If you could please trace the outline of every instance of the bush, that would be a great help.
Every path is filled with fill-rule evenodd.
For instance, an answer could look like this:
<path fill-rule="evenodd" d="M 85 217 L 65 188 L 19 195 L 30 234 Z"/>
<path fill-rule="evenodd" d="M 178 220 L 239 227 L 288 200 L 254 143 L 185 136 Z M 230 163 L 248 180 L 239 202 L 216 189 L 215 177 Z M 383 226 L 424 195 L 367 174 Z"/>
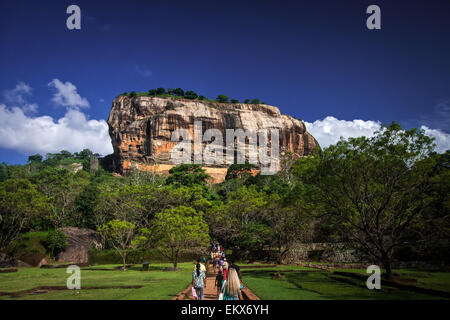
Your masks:
<path fill-rule="evenodd" d="M 129 97 L 131 97 L 132 98 L 137 96 L 137 93 L 135 91 L 131 91 L 129 95 Z"/>
<path fill-rule="evenodd" d="M 198 98 L 198 94 L 193 91 L 187 91 L 184 96 L 185 98 L 190 99 L 196 99 Z"/>
<path fill-rule="evenodd" d="M 165 93 L 165 89 L 163 88 L 157 88 L 156 91 L 157 94 L 160 95 Z"/>
<path fill-rule="evenodd" d="M 12 242 L 8 249 L 9 253 L 15 257 L 20 259 L 20 258 L 32 253 L 47 254 L 46 241 L 49 232 L 27 232 L 29 233 L 22 234 L 19 238 Z"/>
<path fill-rule="evenodd" d="M 236 99 L 231 99 L 231 103 L 238 103 L 238 100 Z"/>
<path fill-rule="evenodd" d="M 325 250 L 312 250 L 308 251 L 308 259 L 312 260 L 313 261 L 320 261 L 322 257 Z"/>
<path fill-rule="evenodd" d="M 169 101 L 165 108 L 165 110 L 174 110 L 175 108 L 174 104 L 170 102 Z"/>
<path fill-rule="evenodd" d="M 220 94 L 220 95 L 217 96 L 216 100 L 219 102 L 224 103 L 228 102 L 228 96 Z"/>
<path fill-rule="evenodd" d="M 260 100 L 258 99 L 252 99 L 251 103 L 254 104 L 260 104 Z"/>
<path fill-rule="evenodd" d="M 250 99 L 245 99 L 244 102 L 246 104 L 250 103 Z"/>
<path fill-rule="evenodd" d="M 68 246 L 67 240 L 67 236 L 61 231 L 59 230 L 55 230 L 57 231 L 49 231 L 47 236 L 46 239 L 45 243 L 48 250 L 51 254 L 54 257 Z"/>

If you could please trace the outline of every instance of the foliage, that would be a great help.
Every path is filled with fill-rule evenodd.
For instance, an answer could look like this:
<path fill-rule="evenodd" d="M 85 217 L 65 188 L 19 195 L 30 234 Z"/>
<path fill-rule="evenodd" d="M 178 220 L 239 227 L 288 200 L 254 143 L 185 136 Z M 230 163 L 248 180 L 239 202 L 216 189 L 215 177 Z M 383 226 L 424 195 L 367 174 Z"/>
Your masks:
<path fill-rule="evenodd" d="M 170 174 L 166 181 L 166 184 L 172 184 L 178 186 L 182 185 L 187 186 L 202 185 L 206 185 L 206 182 L 209 177 L 210 176 L 204 172 L 206 171 L 200 167 L 202 166 L 195 164 L 181 164 L 170 169 L 168 174 Z"/>
<path fill-rule="evenodd" d="M 190 99 L 196 99 L 198 98 L 198 94 L 193 91 L 186 91 L 186 93 L 184 95 L 185 98 Z"/>
<path fill-rule="evenodd" d="M 221 94 L 219 94 L 216 99 L 219 102 L 223 103 L 227 103 L 228 101 L 228 96 Z"/>
<path fill-rule="evenodd" d="M 236 99 L 230 99 L 231 103 L 237 103 L 240 102 Z"/>
<path fill-rule="evenodd" d="M 103 235 L 116 251 L 122 258 L 123 264 L 123 270 L 126 270 L 126 259 L 128 251 L 132 246 L 132 241 L 134 237 L 135 231 L 135 225 L 129 222 L 121 220 L 113 220 L 105 224 L 98 227 L 98 232 Z"/>
<path fill-rule="evenodd" d="M 204 222 L 202 212 L 182 205 L 171 209 L 167 209 L 157 214 L 154 220 L 151 232 L 154 240 L 158 246 L 162 248 L 162 253 L 172 261 L 175 269 L 177 267 L 178 261 L 180 253 L 186 249 L 198 246 L 206 246 L 209 242 L 209 230 L 208 225 Z"/>
<path fill-rule="evenodd" d="M 49 231 L 46 238 L 45 243 L 47 248 L 53 257 L 57 257 L 55 256 L 69 246 L 68 245 L 67 241 L 67 237 L 63 232 L 59 230 L 54 230 L 56 231 Z"/>
<path fill-rule="evenodd" d="M 258 99 L 252 99 L 251 102 L 251 104 L 260 104 L 260 100 Z"/>
<path fill-rule="evenodd" d="M 9 179 L 0 183 L 0 248 L 6 248 L 20 233 L 31 229 L 33 224 L 39 215 L 45 215 L 49 210 L 48 198 L 39 192 L 35 186 L 30 181 L 23 179 Z"/>
<path fill-rule="evenodd" d="M 225 180 L 236 179 L 245 179 L 251 176 L 251 173 L 255 168 L 254 164 L 246 163 L 244 164 L 233 164 L 227 169 L 227 173 L 225 179 Z"/>
<path fill-rule="evenodd" d="M 350 246 L 362 252 L 375 261 L 383 263 L 388 277 L 392 277 L 392 257 L 395 248 L 408 242 L 408 229 L 413 225 L 423 223 L 420 218 L 427 205 L 426 192 L 428 188 L 432 167 L 427 159 L 433 147 L 432 140 L 422 132 L 415 129 L 403 131 L 398 124 L 394 123 L 371 138 L 362 137 L 339 141 L 337 144 L 325 149 L 323 157 L 318 167 L 316 181 L 309 194 L 314 204 L 309 208 L 327 215 L 343 240 Z"/>

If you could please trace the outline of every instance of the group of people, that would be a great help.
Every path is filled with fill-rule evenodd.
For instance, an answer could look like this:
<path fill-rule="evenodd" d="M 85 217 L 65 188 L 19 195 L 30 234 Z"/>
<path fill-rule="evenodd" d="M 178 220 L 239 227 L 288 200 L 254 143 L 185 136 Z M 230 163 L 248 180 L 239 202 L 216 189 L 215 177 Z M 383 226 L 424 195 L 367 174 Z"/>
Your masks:
<path fill-rule="evenodd" d="M 211 252 L 211 261 L 213 266 L 213 270 L 217 275 L 215 281 L 215 286 L 217 289 L 217 298 L 225 300 L 238 300 L 240 292 L 243 288 L 241 283 L 242 277 L 239 267 L 235 264 L 233 260 L 230 260 L 230 265 L 227 261 L 223 247 L 218 244 L 213 244 Z M 192 285 L 197 297 L 197 300 L 204 300 L 204 289 L 206 285 L 206 257 L 198 260 L 193 273 Z"/>

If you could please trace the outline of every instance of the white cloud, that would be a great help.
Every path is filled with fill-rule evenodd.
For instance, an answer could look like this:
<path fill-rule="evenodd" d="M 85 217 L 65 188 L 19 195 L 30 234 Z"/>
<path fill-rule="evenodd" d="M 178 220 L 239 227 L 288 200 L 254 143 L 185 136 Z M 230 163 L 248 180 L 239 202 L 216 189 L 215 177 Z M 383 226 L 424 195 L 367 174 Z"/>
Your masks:
<path fill-rule="evenodd" d="M 317 140 L 322 148 L 328 147 L 329 145 L 337 143 L 341 137 L 347 138 L 364 136 L 369 137 L 373 136 L 374 132 L 381 129 L 381 123 L 378 121 L 367 120 L 367 121 L 357 119 L 352 121 L 340 120 L 332 116 L 328 116 L 322 120 L 317 120 L 312 123 L 306 122 L 305 123 L 307 129 Z M 436 150 L 438 152 L 443 152 L 448 149 L 450 149 L 450 134 L 438 129 L 431 129 L 423 125 L 421 129 L 425 130 L 425 134 L 435 138 Z"/>
<path fill-rule="evenodd" d="M 436 150 L 437 152 L 442 153 L 446 151 L 446 150 L 450 150 L 450 134 L 438 129 L 431 129 L 426 126 L 422 125 L 421 127 L 425 132 L 425 134 L 431 137 L 435 138 Z"/>
<path fill-rule="evenodd" d="M 78 93 L 75 85 L 68 81 L 64 83 L 58 79 L 54 79 L 47 85 L 54 88 L 58 91 L 53 95 L 51 100 L 56 104 L 65 107 L 73 107 L 78 108 L 89 107 L 89 103 L 86 98 L 81 97 Z"/>
<path fill-rule="evenodd" d="M 27 84 L 23 82 L 19 82 L 14 89 L 6 90 L 4 92 L 4 96 L 7 102 L 14 104 L 14 106 L 20 107 L 25 113 L 36 113 L 39 106 L 35 103 L 29 103 L 28 98 L 32 96 L 32 88 Z"/>
<path fill-rule="evenodd" d="M 374 132 L 381 128 L 381 123 L 377 121 L 370 121 L 358 120 L 358 119 L 350 121 L 344 120 L 340 120 L 332 116 L 328 116 L 322 120 L 317 120 L 312 123 L 306 122 L 305 123 L 307 129 L 318 141 L 321 147 L 324 148 L 339 141 L 340 137 L 348 138 L 353 137 L 365 136 L 369 137 L 373 136 Z"/>
<path fill-rule="evenodd" d="M 63 150 L 74 152 L 87 148 L 96 153 L 106 155 L 113 152 L 110 138 L 108 132 L 108 126 L 105 120 L 88 120 L 85 114 L 75 109 L 68 109 L 64 117 L 56 120 L 49 116 L 30 117 L 24 114 L 23 110 L 17 107 L 9 108 L 5 104 L 0 104 L 0 147 L 4 148 L 13 149 L 26 154 L 56 152 Z"/>

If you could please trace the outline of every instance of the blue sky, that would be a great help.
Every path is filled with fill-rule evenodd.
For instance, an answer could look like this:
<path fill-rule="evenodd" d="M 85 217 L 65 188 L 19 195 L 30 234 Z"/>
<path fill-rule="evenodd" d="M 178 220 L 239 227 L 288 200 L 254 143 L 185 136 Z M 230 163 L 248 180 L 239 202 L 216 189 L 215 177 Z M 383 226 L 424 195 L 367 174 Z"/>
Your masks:
<path fill-rule="evenodd" d="M 256 98 L 280 108 L 281 112 L 305 120 L 309 129 L 324 147 L 342 136 L 370 135 L 382 123 L 399 122 L 406 128 L 421 127 L 437 139 L 439 150 L 450 148 L 450 1 L 228 1 L 99 1 L 39 1 L 1 0 L 0 5 L 0 162 L 25 163 L 29 154 L 54 152 L 64 149 L 75 151 L 86 146 L 103 155 L 111 150 L 106 123 L 112 101 L 120 93 L 133 90 L 139 92 L 158 87 L 182 87 L 214 99 L 220 93 L 240 100 Z M 81 30 L 68 30 L 66 26 L 66 7 L 76 3 L 81 9 Z M 368 30 L 366 26 L 366 7 L 376 3 L 381 9 L 381 30 Z"/>

